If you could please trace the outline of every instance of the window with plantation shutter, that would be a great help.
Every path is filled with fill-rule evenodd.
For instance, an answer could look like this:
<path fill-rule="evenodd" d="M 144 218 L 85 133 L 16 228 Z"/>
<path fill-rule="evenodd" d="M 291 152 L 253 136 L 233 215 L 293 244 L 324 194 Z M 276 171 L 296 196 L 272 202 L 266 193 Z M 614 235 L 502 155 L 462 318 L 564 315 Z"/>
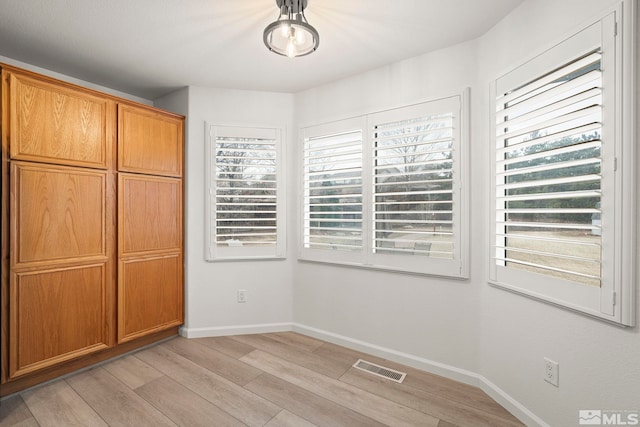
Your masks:
<path fill-rule="evenodd" d="M 601 53 L 594 52 L 569 63 L 548 75 L 497 99 L 501 107 L 496 113 L 499 117 L 497 136 L 501 142 L 497 163 L 500 181 L 497 185 L 498 219 L 499 233 L 497 247 L 501 254 L 495 260 L 509 266 L 600 287 L 601 281 L 601 233 L 602 99 Z"/>
<path fill-rule="evenodd" d="M 495 108 L 494 196 L 495 208 L 491 279 L 498 285 L 598 316 L 625 323 L 617 304 L 622 290 L 616 280 L 616 254 L 620 256 L 622 237 L 616 229 L 616 223 L 621 224 L 617 156 L 622 146 L 616 115 L 620 96 L 616 88 L 615 14 L 607 17 L 496 81 Z"/>
<path fill-rule="evenodd" d="M 374 126 L 374 231 L 374 251 L 378 253 L 410 253 L 416 255 L 453 258 L 452 226 L 453 220 L 453 113 L 445 113 L 378 125 Z"/>
<path fill-rule="evenodd" d="M 275 258 L 284 256 L 284 199 L 281 168 L 282 159 L 281 130 L 274 128 L 253 128 L 210 125 L 208 147 L 210 187 L 209 196 L 208 259 L 265 258 Z"/>
<path fill-rule="evenodd" d="M 363 245 L 363 138 L 362 120 L 354 119 L 314 127 L 303 131 L 304 148 L 303 153 L 303 241 L 301 251 L 308 255 L 316 252 L 324 255 L 328 259 L 356 261 L 362 257 Z"/>
<path fill-rule="evenodd" d="M 464 276 L 463 259 L 466 245 L 464 235 L 467 212 L 462 210 L 463 183 L 466 169 L 463 165 L 462 101 L 460 97 L 452 97 L 373 114 L 368 117 L 368 126 L 371 133 L 372 163 L 372 218 L 371 257 L 374 264 L 410 271 L 450 276 Z"/>
<path fill-rule="evenodd" d="M 383 111 L 352 119 L 302 129 L 304 148 L 302 259 L 332 262 L 407 272 L 457 277 L 467 277 L 467 248 L 468 212 L 465 208 L 463 193 L 467 187 L 465 122 L 462 115 L 467 101 L 465 94 L 395 109 Z"/>

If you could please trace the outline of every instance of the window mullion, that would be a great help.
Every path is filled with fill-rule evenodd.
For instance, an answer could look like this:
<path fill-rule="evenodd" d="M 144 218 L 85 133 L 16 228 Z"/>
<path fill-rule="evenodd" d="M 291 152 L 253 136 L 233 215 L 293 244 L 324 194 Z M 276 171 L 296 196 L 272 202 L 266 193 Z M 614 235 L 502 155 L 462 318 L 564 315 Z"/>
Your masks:
<path fill-rule="evenodd" d="M 374 137 L 372 124 L 368 116 L 362 120 L 363 129 L 365 129 L 363 141 L 363 236 L 363 241 L 364 245 L 363 256 L 363 261 L 364 265 L 372 265 L 374 239 L 375 233 L 373 218 L 373 213 L 375 209 L 374 203 L 375 199 L 374 194 L 374 160 L 373 155 L 374 151 L 373 142 Z"/>

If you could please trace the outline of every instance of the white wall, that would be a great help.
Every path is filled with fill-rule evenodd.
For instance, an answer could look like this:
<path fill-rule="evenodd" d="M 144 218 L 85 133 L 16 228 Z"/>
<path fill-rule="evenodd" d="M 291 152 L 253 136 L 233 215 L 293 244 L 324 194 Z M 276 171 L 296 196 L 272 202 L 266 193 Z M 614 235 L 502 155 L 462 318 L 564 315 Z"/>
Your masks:
<path fill-rule="evenodd" d="M 206 262 L 204 258 L 205 242 L 205 121 L 215 124 L 230 124 L 260 126 L 283 126 L 286 131 L 285 150 L 290 145 L 293 122 L 293 94 L 188 87 L 156 100 L 157 106 L 187 115 L 185 161 L 185 211 L 186 233 L 185 265 L 186 297 L 186 318 L 182 334 L 189 337 L 208 336 L 290 329 L 292 320 L 292 243 L 295 236 L 289 236 L 289 257 L 285 260 L 218 262 Z M 237 303 L 237 289 L 247 290 L 247 302 L 242 304 Z M 288 195 L 293 191 L 293 181 L 288 179 Z M 294 217 L 293 202 L 289 207 L 288 217 Z"/>
<path fill-rule="evenodd" d="M 475 381 L 531 425 L 569 426 L 578 425 L 578 409 L 640 410 L 640 335 L 637 328 L 625 329 L 553 306 L 491 287 L 486 282 L 488 276 L 490 147 L 489 130 L 490 111 L 489 86 L 497 77 L 559 41 L 617 3 L 607 0 L 528 0 L 480 39 L 415 58 L 297 94 L 296 99 L 297 124 L 303 125 L 337 119 L 455 93 L 465 86 L 471 86 L 471 280 L 457 281 L 298 262 L 294 274 L 294 321 L 298 330 L 388 355 L 456 377 L 462 368 L 462 380 Z M 556 388 L 543 381 L 543 356 L 560 362 L 560 387 Z"/>

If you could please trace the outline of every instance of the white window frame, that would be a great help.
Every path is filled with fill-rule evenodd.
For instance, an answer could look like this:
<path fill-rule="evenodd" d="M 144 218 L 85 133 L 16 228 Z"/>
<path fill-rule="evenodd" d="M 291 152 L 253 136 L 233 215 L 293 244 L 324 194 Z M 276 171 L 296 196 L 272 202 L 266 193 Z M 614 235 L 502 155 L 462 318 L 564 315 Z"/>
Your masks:
<path fill-rule="evenodd" d="M 285 128 L 274 126 L 233 125 L 225 124 L 216 124 L 209 122 L 205 122 L 205 201 L 205 261 L 214 261 L 246 260 L 267 259 L 282 259 L 286 257 L 286 197 L 285 174 L 286 165 L 285 152 Z M 216 209 L 216 182 L 215 145 L 218 137 L 257 138 L 274 139 L 276 148 L 276 244 L 268 246 L 246 246 L 238 245 L 220 246 L 216 245 L 215 231 Z"/>
<path fill-rule="evenodd" d="M 298 258 L 303 261 L 328 263 L 417 274 L 438 276 L 459 279 L 468 278 L 469 262 L 469 130 L 469 90 L 465 89 L 456 95 L 383 111 L 379 111 L 356 117 L 318 125 L 302 127 L 300 133 L 302 144 L 309 138 L 337 133 L 361 130 L 363 137 L 363 198 L 362 227 L 363 245 L 362 250 L 354 251 L 320 249 L 305 247 L 305 196 L 304 147 L 302 151 L 301 176 L 299 244 Z M 382 120 L 398 120 L 411 119 L 413 114 L 434 114 L 453 112 L 455 116 L 454 138 L 452 154 L 454 164 L 453 185 L 454 247 L 453 259 L 441 259 L 423 256 L 395 255 L 375 253 L 373 247 L 374 228 L 373 223 L 373 201 L 375 200 L 373 176 L 374 158 L 374 126 Z"/>
<path fill-rule="evenodd" d="M 602 267 L 601 288 L 510 267 L 499 261 L 500 255 L 497 247 L 499 215 L 498 191 L 496 174 L 500 172 L 497 162 L 496 117 L 493 113 L 491 138 L 492 152 L 491 205 L 494 210 L 491 216 L 491 239 L 489 274 L 489 284 L 625 326 L 634 326 L 635 310 L 636 217 L 636 175 L 634 162 L 636 158 L 633 95 L 635 91 L 633 37 L 634 19 L 628 16 L 623 23 L 622 5 L 598 20 L 499 78 L 492 85 L 492 101 L 500 94 L 534 80 L 596 48 L 602 51 L 604 121 L 602 159 L 602 205 L 608 208 L 602 212 Z M 492 102 L 492 111 L 497 110 Z"/>

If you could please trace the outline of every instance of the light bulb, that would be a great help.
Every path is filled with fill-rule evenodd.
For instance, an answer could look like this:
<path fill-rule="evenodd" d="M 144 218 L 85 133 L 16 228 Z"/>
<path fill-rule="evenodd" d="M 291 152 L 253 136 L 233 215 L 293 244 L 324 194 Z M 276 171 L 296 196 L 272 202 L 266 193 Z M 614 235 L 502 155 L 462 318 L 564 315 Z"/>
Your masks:
<path fill-rule="evenodd" d="M 296 43 L 299 45 L 303 45 L 305 42 L 306 38 L 305 31 L 299 30 L 297 30 L 295 35 L 296 39 Z"/>
<path fill-rule="evenodd" d="M 284 23 L 280 26 L 280 29 L 282 37 L 288 37 L 290 32 L 290 27 L 288 24 Z"/>
<path fill-rule="evenodd" d="M 295 45 L 294 38 L 289 38 L 289 40 L 287 44 L 286 53 L 288 57 L 292 58 L 296 56 L 297 50 Z"/>

